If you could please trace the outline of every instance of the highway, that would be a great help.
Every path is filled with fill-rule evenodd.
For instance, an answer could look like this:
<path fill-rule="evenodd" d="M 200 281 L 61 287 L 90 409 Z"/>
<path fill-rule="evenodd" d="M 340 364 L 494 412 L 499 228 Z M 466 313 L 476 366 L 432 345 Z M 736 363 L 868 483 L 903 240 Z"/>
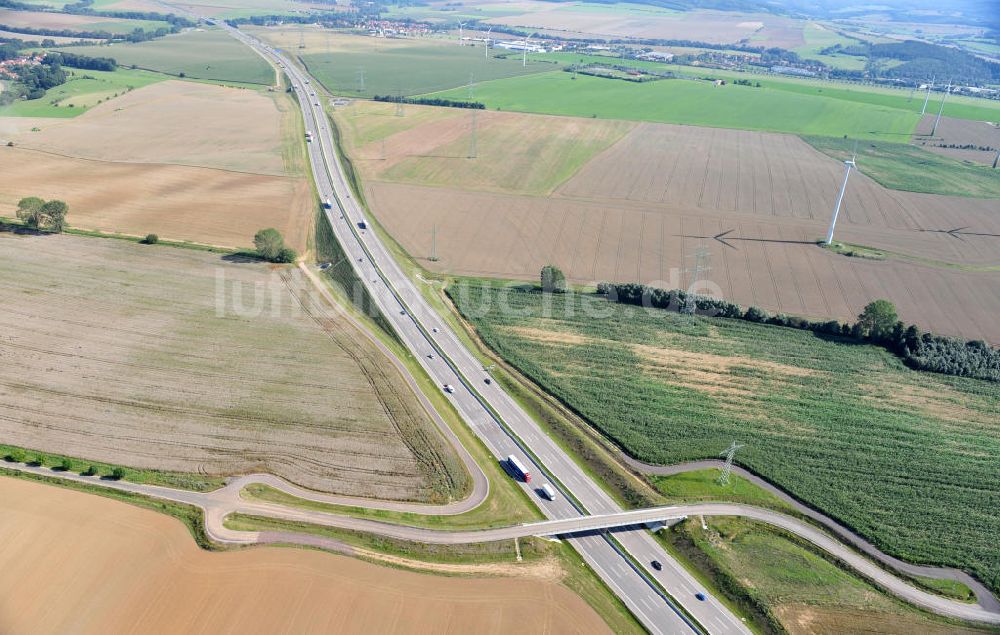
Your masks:
<path fill-rule="evenodd" d="M 285 71 L 301 105 L 306 129 L 312 131 L 315 140 L 307 145 L 314 180 L 321 198 L 333 204 L 325 213 L 337 238 L 368 291 L 398 335 L 438 386 L 453 385 L 455 392 L 449 396 L 457 411 L 498 461 L 515 453 L 536 477 L 534 485 L 520 484 L 548 518 L 554 519 L 621 512 L 620 506 L 575 463 L 497 383 L 486 384 L 487 372 L 443 319 L 427 302 L 373 231 L 359 228 L 365 212 L 353 197 L 339 158 L 323 105 L 324 94 L 288 57 L 240 31 L 224 25 L 225 30 Z M 614 538 L 604 535 L 587 535 L 569 539 L 572 545 L 651 633 L 707 632 L 714 633 L 751 633 L 744 623 L 704 589 L 683 567 L 665 552 L 647 531 L 617 533 Z M 561 494 L 555 501 L 544 501 L 533 488 L 549 481 Z M 680 611 L 674 601 L 681 602 L 698 625 Z M 653 559 L 663 564 L 661 572 L 650 567 Z M 674 598 L 672 602 L 652 581 L 653 579 Z M 706 601 L 696 600 L 695 593 L 706 593 Z"/>

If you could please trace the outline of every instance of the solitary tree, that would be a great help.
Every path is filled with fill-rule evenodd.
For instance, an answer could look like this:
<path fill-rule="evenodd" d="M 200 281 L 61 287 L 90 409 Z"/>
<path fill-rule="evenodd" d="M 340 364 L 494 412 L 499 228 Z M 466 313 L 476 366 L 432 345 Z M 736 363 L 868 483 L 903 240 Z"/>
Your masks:
<path fill-rule="evenodd" d="M 857 325 L 859 334 L 870 339 L 878 341 L 885 340 L 891 335 L 892 331 L 898 320 L 895 306 L 889 300 L 879 299 L 868 304 L 858 318 Z"/>
<path fill-rule="evenodd" d="M 254 237 L 254 244 L 258 254 L 262 258 L 273 262 L 278 256 L 284 247 L 283 237 L 278 230 L 271 228 L 258 230 Z"/>
<path fill-rule="evenodd" d="M 541 271 L 541 286 L 543 292 L 552 293 L 563 293 L 567 291 L 565 276 L 559 268 L 551 265 L 545 265 Z"/>
<path fill-rule="evenodd" d="M 154 233 L 150 233 L 145 236 L 142 242 L 150 245 L 158 243 L 158 235 Z"/>
<path fill-rule="evenodd" d="M 125 470 L 121 467 L 114 467 L 110 475 L 113 480 L 120 480 L 124 478 L 125 474 Z"/>

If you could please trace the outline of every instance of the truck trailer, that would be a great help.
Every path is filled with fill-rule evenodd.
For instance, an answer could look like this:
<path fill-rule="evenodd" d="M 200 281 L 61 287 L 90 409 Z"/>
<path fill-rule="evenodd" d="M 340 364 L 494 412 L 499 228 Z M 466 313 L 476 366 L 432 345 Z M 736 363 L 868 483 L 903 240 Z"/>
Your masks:
<path fill-rule="evenodd" d="M 515 455 L 511 455 L 506 459 L 509 465 L 516 475 L 526 483 L 531 483 L 531 474 L 519 459 Z"/>

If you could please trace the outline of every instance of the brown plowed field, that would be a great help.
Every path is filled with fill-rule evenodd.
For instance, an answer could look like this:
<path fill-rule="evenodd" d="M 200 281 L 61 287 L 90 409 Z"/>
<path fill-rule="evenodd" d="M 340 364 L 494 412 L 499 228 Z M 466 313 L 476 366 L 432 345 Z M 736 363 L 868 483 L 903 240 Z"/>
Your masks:
<path fill-rule="evenodd" d="M 379 566 L 343 556 L 298 549 L 262 548 L 214 554 L 198 549 L 185 528 L 174 518 L 93 495 L 5 477 L 0 478 L 0 563 L 0 632 L 11 633 L 395 633 L 607 633 L 607 626 L 583 600 L 556 581 L 433 576 Z"/>
<path fill-rule="evenodd" d="M 467 275 L 534 280 L 544 264 L 558 264 L 573 281 L 592 284 L 602 280 L 639 281 L 671 288 L 688 286 L 699 246 L 708 248 L 710 270 L 704 277 L 718 285 L 725 297 L 740 303 L 803 316 L 853 318 L 869 300 L 886 297 L 896 303 L 902 317 L 937 332 L 1000 341 L 1000 323 L 990 317 L 1000 311 L 1000 277 L 994 272 L 970 272 L 897 261 L 871 261 L 841 256 L 822 250 L 813 244 L 825 228 L 823 224 L 807 221 L 762 219 L 751 216 L 706 214 L 697 210 L 667 212 L 657 207 L 467 192 L 377 182 L 369 187 L 370 202 L 389 232 L 413 255 L 424 260 L 431 252 L 431 225 L 437 225 L 437 262 L 423 261 L 430 268 Z M 843 228 L 840 238 L 871 244 L 874 236 L 861 228 Z M 920 234 L 912 249 L 918 253 L 947 240 L 937 235 Z M 729 247 L 711 238 L 728 230 Z"/>
<path fill-rule="evenodd" d="M 13 445 L 133 467 L 220 474 L 268 471 L 312 489 L 387 499 L 438 500 L 451 494 L 449 480 L 461 467 L 396 369 L 347 323 L 317 302 L 295 269 L 232 261 L 214 254 L 114 240 L 63 236 L 16 236 L 0 233 L 0 273 L 5 289 L 0 318 L 0 437 Z"/>
<path fill-rule="evenodd" d="M 254 233 L 265 226 L 278 228 L 291 246 L 302 252 L 307 246 L 313 220 L 313 194 L 302 165 L 301 145 L 296 115 L 286 96 L 189 82 L 166 81 L 135 90 L 73 119 L 0 118 L 0 174 L 0 215 L 12 216 L 18 199 L 27 196 L 64 199 L 70 206 L 68 221 L 74 227 L 139 235 L 154 233 L 165 239 L 186 240 L 230 247 L 250 247 Z M 6 140 L 13 140 L 16 146 L 7 148 Z"/>
<path fill-rule="evenodd" d="M 71 206 L 67 221 L 74 227 L 138 235 L 153 232 L 165 239 L 188 240 L 223 246 L 251 247 L 254 233 L 265 226 L 281 230 L 289 244 L 301 250 L 305 247 L 311 226 L 312 191 L 303 178 L 252 174 L 204 168 L 159 164 L 107 162 L 63 157 L 4 145 L 0 150 L 0 171 L 5 177 L 0 183 L 0 215 L 12 217 L 18 200 L 25 196 L 62 199 Z"/>
<path fill-rule="evenodd" d="M 936 115 L 927 114 L 918 125 L 913 136 L 913 143 L 926 149 L 949 157 L 991 165 L 1000 149 L 1000 122 L 984 122 L 942 117 L 934 137 L 930 137 Z M 990 147 L 994 150 L 963 149 L 940 147 L 944 145 L 966 145 L 970 144 L 980 147 Z"/>
<path fill-rule="evenodd" d="M 949 197 L 889 190 L 859 172 L 853 173 L 838 225 L 837 239 L 894 251 L 888 261 L 863 260 L 831 254 L 813 244 L 825 234 L 844 167 L 792 135 L 643 123 L 635 126 L 602 152 L 592 155 L 568 180 L 559 169 L 550 170 L 550 197 L 520 195 L 544 190 L 500 177 L 510 171 L 506 159 L 520 157 L 511 165 L 524 165 L 526 180 L 534 163 L 525 156 L 557 156 L 566 167 L 569 153 L 547 153 L 545 148 L 559 146 L 559 127 L 537 125 L 555 118 L 507 113 L 487 113 L 504 117 L 499 138 L 518 139 L 507 152 L 502 145 L 468 163 L 482 162 L 477 172 L 467 165 L 439 180 L 441 157 L 468 142 L 469 124 L 458 119 L 435 120 L 433 135 L 424 135 L 420 126 L 385 137 L 386 160 L 371 159 L 375 141 L 357 150 L 373 212 L 411 255 L 424 260 L 431 254 L 432 228 L 436 226 L 438 262 L 423 262 L 431 269 L 465 275 L 534 279 L 543 264 L 557 264 L 574 282 L 635 281 L 671 287 L 688 287 L 698 247 L 709 249 L 707 278 L 727 297 L 742 304 L 811 317 L 853 318 L 867 302 L 884 296 L 898 305 L 902 318 L 941 333 L 1000 341 L 1000 322 L 988 318 L 1000 310 L 1000 217 L 998 200 Z M 417 172 L 434 177 L 443 188 L 411 184 Z M 417 146 L 404 141 L 420 138 L 419 156 L 405 154 Z M 603 125 L 588 119 L 574 119 L 575 126 Z M 529 154 L 518 148 L 529 141 L 536 146 Z"/>
<path fill-rule="evenodd" d="M 127 93 L 113 101 L 98 106 L 75 118 L 63 119 L 32 120 L 35 130 L 6 136 L 18 146 L 73 157 L 132 163 L 164 163 L 215 168 L 259 174 L 283 175 L 287 172 L 282 157 L 282 122 L 274 99 L 261 92 L 183 81 L 164 81 Z"/>

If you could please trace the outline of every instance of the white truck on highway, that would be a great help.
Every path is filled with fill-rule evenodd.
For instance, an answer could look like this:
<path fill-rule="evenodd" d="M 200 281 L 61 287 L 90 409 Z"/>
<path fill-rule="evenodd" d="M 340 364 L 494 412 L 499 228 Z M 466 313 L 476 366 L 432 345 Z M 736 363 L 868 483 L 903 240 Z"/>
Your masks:
<path fill-rule="evenodd" d="M 550 484 L 547 483 L 542 485 L 541 490 L 543 494 L 548 500 L 553 501 L 556 499 L 556 493 L 554 489 Z"/>
<path fill-rule="evenodd" d="M 515 472 L 516 476 L 526 483 L 531 483 L 531 474 L 520 460 L 515 455 L 509 455 L 507 458 L 507 462 L 511 469 Z"/>

